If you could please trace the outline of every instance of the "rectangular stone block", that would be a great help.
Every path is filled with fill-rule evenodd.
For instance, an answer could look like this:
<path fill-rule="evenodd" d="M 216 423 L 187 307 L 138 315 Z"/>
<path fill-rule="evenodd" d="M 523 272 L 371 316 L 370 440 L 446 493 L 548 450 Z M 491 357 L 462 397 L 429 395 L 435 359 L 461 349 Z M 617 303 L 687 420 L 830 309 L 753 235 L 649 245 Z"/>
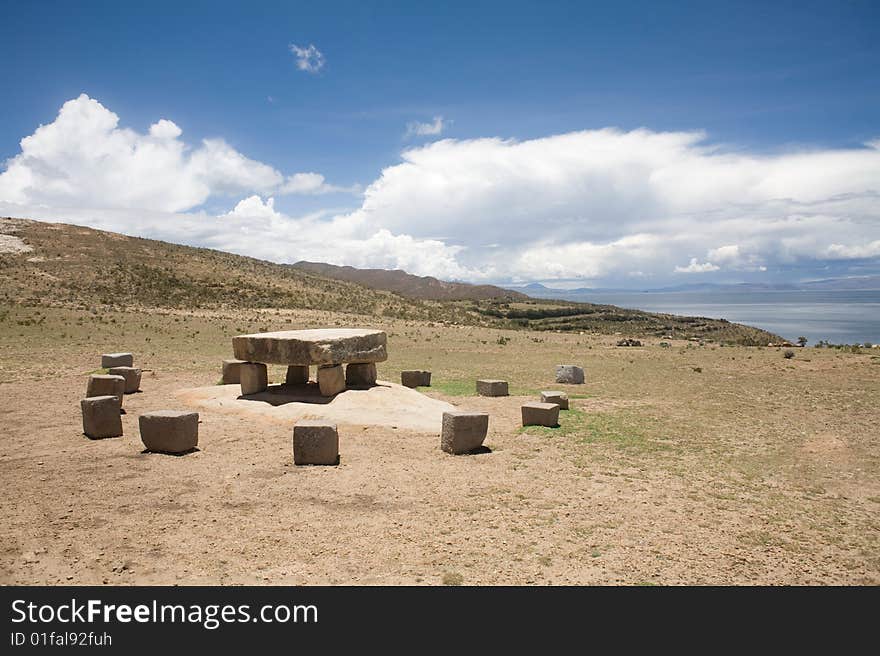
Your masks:
<path fill-rule="evenodd" d="M 347 365 L 345 371 L 346 387 L 370 387 L 376 385 L 377 375 L 376 363 L 356 363 Z"/>
<path fill-rule="evenodd" d="M 125 379 L 124 388 L 124 394 L 131 394 L 139 391 L 142 373 L 140 368 L 121 366 L 119 367 L 113 367 L 109 369 L 109 374 L 121 376 Z"/>
<path fill-rule="evenodd" d="M 241 394 L 245 396 L 262 392 L 266 390 L 268 386 L 268 374 L 266 365 L 261 363 L 253 363 L 250 362 L 241 364 L 239 368 L 240 376 Z"/>
<path fill-rule="evenodd" d="M 521 407 L 522 419 L 522 426 L 528 426 L 533 425 L 551 427 L 558 427 L 559 407 L 556 403 L 536 403 L 525 404 Z"/>
<path fill-rule="evenodd" d="M 454 411 L 442 413 L 441 450 L 453 454 L 461 454 L 473 451 L 482 445 L 487 434 L 489 415 L 483 412 L 472 412 Z"/>
<path fill-rule="evenodd" d="M 479 395 L 483 396 L 492 397 L 507 396 L 509 395 L 508 386 L 508 382 L 503 380 L 484 379 L 476 381 L 476 390 Z"/>
<path fill-rule="evenodd" d="M 92 397 L 110 395 L 118 398 L 118 409 L 121 409 L 125 390 L 125 377 L 118 375 L 110 375 L 92 374 L 89 378 L 87 389 L 86 397 Z"/>
<path fill-rule="evenodd" d="M 574 365 L 556 365 L 556 382 L 566 384 L 583 384 L 585 379 L 584 375 L 584 371 L 581 367 Z"/>
<path fill-rule="evenodd" d="M 199 416 L 197 412 L 166 410 L 160 410 L 146 413 L 139 416 L 139 425 L 141 440 L 148 451 L 178 454 L 190 451 L 198 445 L 198 428 Z"/>
<path fill-rule="evenodd" d="M 326 397 L 333 396 L 345 390 L 346 386 L 344 370 L 342 365 L 331 365 L 329 366 L 319 366 L 317 373 L 317 381 L 321 395 Z"/>
<path fill-rule="evenodd" d="M 568 410 L 569 408 L 569 399 L 566 393 L 559 391 L 543 391 L 541 394 L 541 403 L 550 403 L 557 404 L 561 409 Z"/>
<path fill-rule="evenodd" d="M 233 340 L 233 352 L 235 357 L 245 361 L 287 365 L 328 365 L 347 363 L 381 362 L 387 360 L 387 334 L 383 331 L 368 329 L 336 328 L 270 332 L 235 336 Z"/>
<path fill-rule="evenodd" d="M 241 365 L 247 362 L 235 359 L 225 359 L 222 364 L 222 384 L 240 384 L 240 369 Z"/>
<path fill-rule="evenodd" d="M 123 432 L 121 416 L 117 397 L 113 395 L 103 395 L 88 398 L 81 400 L 81 406 L 83 425 L 83 433 L 90 438 L 97 439 L 122 436 Z"/>
<path fill-rule="evenodd" d="M 415 388 L 421 386 L 430 386 L 431 382 L 431 371 L 415 370 L 401 371 L 401 384 L 406 387 Z"/>
<path fill-rule="evenodd" d="M 107 369 L 114 367 L 122 366 L 133 367 L 133 355 L 130 353 L 109 353 L 107 354 L 102 354 L 101 359 L 101 367 Z"/>
<path fill-rule="evenodd" d="M 337 465 L 339 461 L 339 448 L 337 426 L 320 420 L 300 420 L 293 428 L 293 447 L 294 461 L 296 465 Z"/>
<path fill-rule="evenodd" d="M 286 372 L 285 384 L 290 385 L 304 385 L 309 382 L 310 370 L 308 366 L 294 365 L 289 365 Z"/>

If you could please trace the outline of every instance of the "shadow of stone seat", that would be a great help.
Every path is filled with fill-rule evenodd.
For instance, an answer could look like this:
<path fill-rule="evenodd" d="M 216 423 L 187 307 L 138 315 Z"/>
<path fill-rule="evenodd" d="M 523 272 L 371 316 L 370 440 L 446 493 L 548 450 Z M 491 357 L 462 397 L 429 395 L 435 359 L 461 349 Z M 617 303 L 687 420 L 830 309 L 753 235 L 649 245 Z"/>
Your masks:
<path fill-rule="evenodd" d="M 249 395 L 241 395 L 236 398 L 242 400 L 262 402 L 276 407 L 291 403 L 304 403 L 322 405 L 331 404 L 338 394 L 331 397 L 323 397 L 316 382 L 311 381 L 306 384 L 284 384 L 270 385 L 265 391 Z M 383 387 L 378 384 L 370 386 L 352 386 L 340 393 L 350 390 L 368 390 L 374 387 Z"/>
<path fill-rule="evenodd" d="M 201 451 L 198 447 L 193 447 L 184 451 L 175 451 L 175 452 L 159 450 L 143 449 L 140 453 L 143 455 L 149 455 L 153 454 L 162 455 L 168 455 L 178 457 L 185 456 L 190 454 L 197 453 Z"/>

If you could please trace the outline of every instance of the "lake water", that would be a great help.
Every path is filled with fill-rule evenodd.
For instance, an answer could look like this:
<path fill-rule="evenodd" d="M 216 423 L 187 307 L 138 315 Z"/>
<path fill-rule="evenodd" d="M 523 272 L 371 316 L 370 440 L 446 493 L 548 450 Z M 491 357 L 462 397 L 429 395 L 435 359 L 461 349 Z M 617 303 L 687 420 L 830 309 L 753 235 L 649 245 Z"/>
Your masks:
<path fill-rule="evenodd" d="M 613 292 L 570 295 L 570 300 L 617 305 L 621 307 L 674 314 L 718 318 L 762 328 L 793 341 L 799 336 L 807 336 L 811 345 L 822 339 L 834 343 L 880 343 L 880 291 L 762 291 L 713 293 L 699 292 L 650 293 Z"/>

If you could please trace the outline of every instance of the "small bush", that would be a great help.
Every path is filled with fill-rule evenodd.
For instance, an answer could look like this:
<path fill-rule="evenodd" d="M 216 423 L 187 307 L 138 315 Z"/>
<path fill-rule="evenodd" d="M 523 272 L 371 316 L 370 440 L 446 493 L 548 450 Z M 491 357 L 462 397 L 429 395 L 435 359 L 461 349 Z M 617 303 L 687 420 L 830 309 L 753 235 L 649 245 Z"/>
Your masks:
<path fill-rule="evenodd" d="M 449 586 L 461 586 L 464 581 L 463 575 L 457 572 L 448 572 L 443 575 L 442 581 L 444 585 Z"/>
<path fill-rule="evenodd" d="M 783 354 L 784 359 L 790 359 L 794 357 L 795 355 L 794 351 L 790 350 L 786 350 Z"/>

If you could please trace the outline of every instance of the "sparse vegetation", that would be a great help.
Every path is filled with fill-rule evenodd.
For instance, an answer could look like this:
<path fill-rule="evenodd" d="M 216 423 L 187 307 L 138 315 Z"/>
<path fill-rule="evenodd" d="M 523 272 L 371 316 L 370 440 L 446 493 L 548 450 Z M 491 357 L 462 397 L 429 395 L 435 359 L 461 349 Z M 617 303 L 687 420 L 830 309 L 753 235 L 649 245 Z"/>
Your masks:
<path fill-rule="evenodd" d="M 603 305 L 522 298 L 521 294 L 511 292 L 505 299 L 494 298 L 492 290 L 482 290 L 474 300 L 431 300 L 409 297 L 326 277 L 289 265 L 276 264 L 222 252 L 124 236 L 70 225 L 17 221 L 18 233 L 37 253 L 61 254 L 28 259 L 18 254 L 0 254 L 0 298 L 35 307 L 58 306 L 101 312 L 122 308 L 160 308 L 180 310 L 314 309 L 378 317 L 554 332 L 588 332 L 611 333 L 623 330 L 630 334 L 704 339 L 743 345 L 765 344 L 782 339 L 765 331 L 720 320 L 658 314 Z M 500 336 L 497 344 L 504 345 L 510 337 Z"/>
<path fill-rule="evenodd" d="M 450 586 L 460 586 L 464 583 L 464 578 L 462 574 L 458 572 L 445 572 L 442 578 L 443 585 Z"/>
<path fill-rule="evenodd" d="M 309 293 L 301 272 L 288 280 L 267 276 L 264 264 L 216 256 L 234 273 L 211 272 L 210 252 L 175 251 L 155 242 L 106 238 L 118 260 L 131 248 L 156 277 L 190 280 L 194 296 L 207 280 L 221 284 L 237 276 L 300 304 L 318 298 L 318 307 L 257 307 L 218 298 L 199 308 L 102 303 L 90 296 L 92 264 L 74 252 L 51 249 L 59 264 L 29 263 L 0 269 L 0 382 L 4 382 L 5 526 L 1 563 L 10 583 L 254 583 L 255 572 L 269 583 L 594 584 L 653 581 L 662 584 L 869 584 L 880 583 L 877 522 L 880 482 L 877 435 L 880 351 L 853 344 L 797 352 L 798 366 L 781 361 L 783 348 L 744 348 L 694 334 L 694 342 L 666 333 L 530 330 L 477 312 L 480 302 L 450 304 L 468 318 L 457 324 L 434 305 L 318 279 Z M 290 464 L 289 426 L 268 424 L 252 431 L 207 410 L 202 453 L 174 463 L 141 458 L 137 452 L 136 413 L 145 408 L 182 405 L 181 389 L 210 385 L 230 352 L 229 336 L 265 328 L 358 325 L 366 322 L 389 332 L 389 360 L 379 365 L 380 379 L 396 381 L 401 369 L 431 369 L 433 386 L 419 390 L 465 409 L 491 409 L 489 452 L 460 459 L 441 455 L 435 435 L 346 428 L 342 469 L 332 472 L 296 471 Z M 144 394 L 128 399 L 127 437 L 113 443 L 78 443 L 76 404 L 98 353 L 122 348 L 146 367 Z M 579 362 L 587 372 L 587 384 L 567 388 L 573 409 L 560 412 L 560 427 L 519 429 L 519 394 L 536 401 L 540 390 L 554 389 L 554 363 Z M 485 377 L 509 379 L 513 398 L 476 398 L 474 382 Z M 348 293 L 366 295 L 357 307 L 391 308 L 383 316 L 327 310 Z M 74 293 L 44 275 L 82 277 L 82 289 Z M 46 549 L 39 564 L 23 563 L 20 556 L 34 544 Z M 63 243 L 91 250 L 95 235 L 75 234 Z M 642 350 L 615 348 L 623 335 L 639 335 Z M 283 381 L 283 367 L 274 367 L 269 377 Z M 200 507 L 198 517 L 188 517 L 185 507 Z M 150 544 L 148 553 L 127 546 Z"/>

